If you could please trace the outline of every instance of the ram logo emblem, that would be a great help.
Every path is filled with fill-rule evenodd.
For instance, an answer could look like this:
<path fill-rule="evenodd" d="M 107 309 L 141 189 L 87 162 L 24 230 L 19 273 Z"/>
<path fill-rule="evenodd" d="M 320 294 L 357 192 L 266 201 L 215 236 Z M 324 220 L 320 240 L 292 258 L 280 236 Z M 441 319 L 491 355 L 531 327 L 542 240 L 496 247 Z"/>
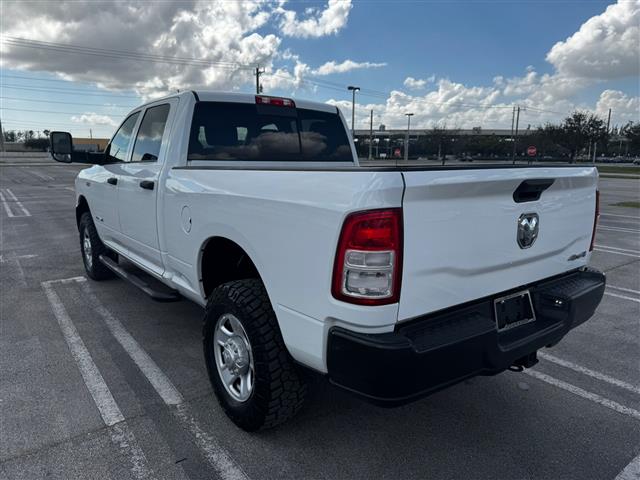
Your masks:
<path fill-rule="evenodd" d="M 537 213 L 525 213 L 520 216 L 518 220 L 517 231 L 517 243 L 521 249 L 525 249 L 531 247 L 534 243 L 538 235 L 539 229 L 539 218 Z"/>

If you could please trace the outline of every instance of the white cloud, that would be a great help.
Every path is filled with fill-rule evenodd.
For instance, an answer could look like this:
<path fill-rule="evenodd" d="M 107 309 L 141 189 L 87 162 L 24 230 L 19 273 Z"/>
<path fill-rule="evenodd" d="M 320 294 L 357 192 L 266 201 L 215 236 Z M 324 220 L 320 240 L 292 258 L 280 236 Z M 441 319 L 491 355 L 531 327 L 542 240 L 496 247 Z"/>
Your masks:
<path fill-rule="evenodd" d="M 76 116 L 72 116 L 71 121 L 75 123 L 89 125 L 100 125 L 117 126 L 118 123 L 108 116 L 91 112 Z"/>
<path fill-rule="evenodd" d="M 624 124 L 631 120 L 635 122 L 640 122 L 640 97 L 635 97 L 629 96 L 620 91 L 607 89 L 601 93 L 596 106 L 596 113 L 603 118 L 607 118 L 609 107 L 612 111 L 612 116 L 611 125 Z"/>
<path fill-rule="evenodd" d="M 410 76 L 405 79 L 403 83 L 405 87 L 415 90 L 423 89 L 427 84 L 427 83 L 431 83 L 435 82 L 435 75 L 432 75 L 425 79 L 417 79 Z"/>
<path fill-rule="evenodd" d="M 334 34 L 346 26 L 349 14 L 352 7 L 351 0 L 329 0 L 325 9 L 321 10 L 317 8 L 307 8 L 304 13 L 307 18 L 300 20 L 297 13 L 292 10 L 288 10 L 280 7 L 278 11 L 283 16 L 280 25 L 283 34 L 287 36 L 306 38 L 313 37 L 315 38 Z"/>
<path fill-rule="evenodd" d="M 304 78 L 310 74 L 310 67 L 306 64 L 297 60 L 291 72 L 286 68 L 269 69 L 265 75 L 261 78 L 261 83 L 265 91 L 272 91 L 277 89 L 290 90 L 292 93 L 300 89 L 314 90 L 314 87 L 304 83 Z"/>
<path fill-rule="evenodd" d="M 110 2 L 100 5 L 100 20 L 96 21 L 96 4 L 90 0 L 73 1 L 73 8 L 64 2 L 47 5 L 46 10 L 34 2 L 8 2 L 4 4 L 0 27 L 4 38 L 22 38 L 59 44 L 79 45 L 109 50 L 88 55 L 66 49 L 68 53 L 44 48 L 26 48 L 3 42 L 0 46 L 0 66 L 7 68 L 51 72 L 67 80 L 93 82 L 106 89 L 133 89 L 145 98 L 152 98 L 178 89 L 203 88 L 218 90 L 237 90 L 254 82 L 253 67 L 258 65 L 277 77 L 263 76 L 263 84 L 272 87 L 301 88 L 303 75 L 327 75 L 356 69 L 382 67 L 381 63 L 347 61 L 326 63 L 313 72 L 289 49 L 282 49 L 282 36 L 317 37 L 334 34 L 346 26 L 352 5 L 350 0 L 331 0 L 322 8 L 307 8 L 301 15 L 288 8 L 286 0 L 268 0 L 251 2 L 219 0 L 212 1 L 192 0 L 157 3 L 151 9 L 146 1 Z M 151 56 L 173 59 L 169 62 L 151 61 Z M 262 27 L 275 27 L 275 33 L 265 33 Z"/>
<path fill-rule="evenodd" d="M 611 5 L 601 14 L 593 17 L 584 23 L 578 31 L 564 41 L 556 43 L 549 52 L 546 58 L 556 69 L 559 74 L 570 77 L 606 79 L 640 75 L 639 49 L 640 45 L 640 0 L 620 0 L 617 4 Z"/>
<path fill-rule="evenodd" d="M 245 1 L 199 0 L 157 3 L 151 9 L 146 1 L 101 3 L 100 20 L 96 21 L 96 3 L 86 0 L 73 2 L 73 9 L 63 2 L 47 4 L 46 10 L 36 2 L 4 2 L 0 27 L 4 38 L 16 37 L 169 57 L 196 58 L 209 63 L 187 62 L 180 64 L 135 60 L 124 55 L 109 56 L 69 54 L 43 49 L 20 48 L 3 42 L 0 46 L 1 67 L 50 72 L 69 80 L 96 82 L 106 89 L 133 89 L 145 97 L 154 97 L 177 89 L 204 88 L 223 90 L 241 90 L 255 83 L 251 65 L 260 65 L 267 70 L 261 81 L 267 93 L 279 89 L 298 95 L 300 90 L 315 92 L 318 87 L 306 81 L 310 77 L 342 73 L 358 69 L 384 67 L 384 63 L 331 60 L 315 68 L 309 65 L 295 52 L 283 45 L 283 37 L 315 38 L 335 34 L 346 26 L 352 5 L 351 0 L 330 0 L 320 8 L 312 7 L 295 13 L 284 0 Z M 496 76 L 489 86 L 468 85 L 447 79 L 405 77 L 404 87 L 414 92 L 392 91 L 383 103 L 364 105 L 356 111 L 358 127 L 368 126 L 370 108 L 374 110 L 376 122 L 402 128 L 406 123 L 405 112 L 413 112 L 412 125 L 428 127 L 436 123 L 465 128 L 481 125 L 486 128 L 509 127 L 511 120 L 511 106 L 517 103 L 527 108 L 521 118 L 524 125 L 558 120 L 575 108 L 596 108 L 601 115 L 612 107 L 616 121 L 637 116 L 639 97 L 615 90 L 604 90 L 595 105 L 587 105 L 576 100 L 585 89 L 607 79 L 638 76 L 639 14 L 640 0 L 616 3 L 584 23 L 577 33 L 553 46 L 546 57 L 553 68 L 550 73 L 539 73 L 531 66 L 521 76 L 511 77 Z M 87 113 L 72 120 L 80 124 L 115 125 L 109 116 Z M 350 118 L 350 102 L 329 100 L 344 109 Z M 357 101 L 364 102 L 368 98 L 361 92 Z"/>
<path fill-rule="evenodd" d="M 384 104 L 360 104 L 356 111 L 356 128 L 368 128 L 370 110 L 374 109 L 374 125 L 384 124 L 390 128 L 406 128 L 406 113 L 415 113 L 410 123 L 417 128 L 428 128 L 437 124 L 441 125 L 445 123 L 452 128 L 469 128 L 481 125 L 487 128 L 495 128 L 511 121 L 511 106 L 500 101 L 500 88 L 468 86 L 442 78 L 437 83 L 436 89 L 423 95 L 412 95 L 396 90 L 392 91 Z M 339 107 L 348 119 L 351 114 L 351 102 L 334 100 L 327 102 Z M 495 108 L 480 108 L 483 106 L 491 106 Z"/>
<path fill-rule="evenodd" d="M 364 62 L 357 62 L 350 60 L 346 60 L 338 64 L 337 62 L 331 61 L 325 63 L 312 71 L 312 74 L 322 76 L 338 73 L 344 73 L 352 70 L 359 69 L 381 68 L 386 66 L 386 63 Z"/>
<path fill-rule="evenodd" d="M 41 48 L 23 48 L 3 42 L 0 47 L 2 67 L 55 73 L 68 80 L 95 82 L 107 89 L 134 89 L 143 96 L 150 97 L 178 89 L 199 88 L 230 90 L 253 82 L 253 72 L 249 66 L 258 65 L 271 69 L 278 58 L 282 40 L 277 34 L 258 31 L 268 23 L 278 24 L 282 2 L 266 1 L 262 2 L 210 1 L 161 2 L 150 8 L 148 2 L 108 2 L 100 5 L 98 22 L 94 1 L 74 1 L 72 7 L 63 2 L 49 4 L 44 8 L 32 2 L 8 2 L 4 4 L 0 27 L 4 38 L 13 37 L 127 52 L 144 57 L 138 60 L 128 55 L 86 55 L 76 52 L 67 53 Z M 169 62 L 149 61 L 149 55 L 195 59 L 200 61 Z"/>
<path fill-rule="evenodd" d="M 426 80 L 420 79 L 416 79 L 410 76 L 405 79 L 403 83 L 407 88 L 414 89 L 420 89 L 424 88 L 426 84 Z"/>

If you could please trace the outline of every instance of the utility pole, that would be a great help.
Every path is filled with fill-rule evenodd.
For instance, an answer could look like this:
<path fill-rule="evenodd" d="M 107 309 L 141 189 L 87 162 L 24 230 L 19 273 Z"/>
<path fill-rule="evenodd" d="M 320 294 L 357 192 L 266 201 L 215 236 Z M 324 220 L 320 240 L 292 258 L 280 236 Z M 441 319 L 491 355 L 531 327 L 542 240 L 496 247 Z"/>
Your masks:
<path fill-rule="evenodd" d="M 261 67 L 256 67 L 255 71 L 256 81 L 256 94 L 261 94 L 263 90 L 262 86 L 260 83 L 260 75 L 265 73 L 265 70 L 260 68 Z"/>
<path fill-rule="evenodd" d="M 595 164 L 596 160 L 597 145 L 597 141 L 594 141 L 593 159 L 593 164 Z"/>
<path fill-rule="evenodd" d="M 369 149 L 369 160 L 373 159 L 372 158 L 372 154 L 373 134 L 373 108 L 370 112 L 370 130 Z"/>
<path fill-rule="evenodd" d="M 407 116 L 408 120 L 407 132 L 406 135 L 404 153 L 404 161 L 408 161 L 409 140 L 410 136 L 410 120 L 414 113 L 406 113 L 405 115 Z"/>
<path fill-rule="evenodd" d="M 515 122 L 515 118 L 516 108 L 514 104 L 512 111 L 512 115 L 511 132 L 511 139 L 513 142 L 514 126 Z"/>
<path fill-rule="evenodd" d="M 352 93 L 352 120 L 351 124 L 352 136 L 355 141 L 355 125 L 354 127 L 355 121 L 355 97 L 356 91 L 360 90 L 360 87 L 354 86 L 348 86 L 348 90 L 353 92 Z"/>
<path fill-rule="evenodd" d="M 5 151 L 4 138 L 4 133 L 2 128 L 1 119 L 0 121 L 0 151 L 3 152 Z"/>
<path fill-rule="evenodd" d="M 94 138 L 92 136 L 92 129 L 90 129 L 90 139 Z"/>
<path fill-rule="evenodd" d="M 609 133 L 610 123 L 612 110 L 613 109 L 609 108 L 608 112 L 607 129 L 606 131 L 608 135 Z"/>
<path fill-rule="evenodd" d="M 514 134 L 513 142 L 513 146 L 512 161 L 514 165 L 516 161 L 517 140 L 518 140 L 519 117 L 520 113 L 520 106 L 518 105 L 516 109 L 515 136 Z"/>

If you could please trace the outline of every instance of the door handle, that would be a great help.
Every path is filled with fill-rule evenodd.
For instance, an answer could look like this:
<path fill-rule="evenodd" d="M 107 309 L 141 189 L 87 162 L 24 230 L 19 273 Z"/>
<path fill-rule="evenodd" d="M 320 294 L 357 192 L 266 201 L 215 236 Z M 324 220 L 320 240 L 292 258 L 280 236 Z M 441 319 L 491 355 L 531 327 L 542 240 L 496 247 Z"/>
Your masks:
<path fill-rule="evenodd" d="M 107 183 L 111 184 L 112 185 L 117 185 L 118 181 L 119 180 L 115 177 L 111 177 L 107 179 Z"/>
<path fill-rule="evenodd" d="M 144 180 L 139 183 L 139 186 L 144 189 L 153 190 L 154 188 L 154 181 Z"/>

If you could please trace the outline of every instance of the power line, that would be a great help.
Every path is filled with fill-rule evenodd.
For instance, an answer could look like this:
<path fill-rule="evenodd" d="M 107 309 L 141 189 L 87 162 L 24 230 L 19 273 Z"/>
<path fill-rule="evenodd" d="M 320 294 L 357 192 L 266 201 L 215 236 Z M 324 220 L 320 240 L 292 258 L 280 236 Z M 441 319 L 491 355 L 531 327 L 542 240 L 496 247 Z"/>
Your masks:
<path fill-rule="evenodd" d="M 51 121 L 53 122 L 40 121 L 36 121 L 22 120 L 3 118 L 3 122 L 10 124 L 24 125 L 29 126 L 49 126 L 72 127 L 77 127 L 90 126 L 95 128 L 97 127 L 101 127 L 113 129 L 113 126 L 108 124 L 92 124 L 69 122 Z"/>
<path fill-rule="evenodd" d="M 200 67 L 214 67 L 222 69 L 233 70 L 243 69 L 252 70 L 256 69 L 256 79 L 259 85 L 259 77 L 263 72 L 254 64 L 245 64 L 234 62 L 162 55 L 84 46 L 26 39 L 15 37 L 4 37 L 1 41 L 14 47 L 40 49 L 64 53 L 104 57 L 118 59 L 124 59 Z M 79 94 L 87 96 L 107 96 L 139 99 L 138 95 L 126 95 L 114 93 L 93 93 L 76 89 L 64 89 L 2 84 L 0 87 L 29 91 L 53 92 L 65 94 Z M 295 83 L 307 85 L 331 90 L 346 93 L 346 85 L 327 80 L 313 79 L 292 79 L 290 76 L 276 73 L 269 73 L 268 75 Z M 421 103 L 458 109 L 462 108 L 475 109 L 512 109 L 511 105 L 495 105 L 450 101 L 431 101 L 421 97 Z M 392 93 L 378 90 L 363 88 L 359 95 L 387 100 Z M 3 75 L 4 77 L 26 79 L 38 81 L 65 82 L 65 80 L 53 79 L 40 79 L 16 75 Z M 533 107 L 525 107 L 535 112 L 549 113 L 562 115 L 564 113 Z M 75 114 L 71 112 L 47 112 L 30 110 L 35 113 L 56 113 Z M 100 106 L 107 107 L 106 105 L 86 104 L 88 106 Z M 130 106 L 118 105 L 116 107 L 131 108 Z M 49 103 L 72 103 L 50 101 Z"/>
<path fill-rule="evenodd" d="M 135 105 L 108 104 L 84 103 L 75 102 L 57 101 L 51 100 L 33 99 L 29 99 L 16 97 L 12 97 L 0 96 L 0 99 L 9 100 L 23 101 L 27 102 L 48 103 L 62 104 L 71 105 L 94 106 L 109 108 L 111 107 L 124 108 L 135 108 Z"/>
<path fill-rule="evenodd" d="M 25 109 L 21 109 L 5 107 L 0 107 L 0 110 L 6 110 L 22 112 L 38 113 L 53 114 L 60 114 L 79 115 L 98 114 L 93 112 L 74 112 L 52 111 L 37 110 Z M 109 114 L 104 114 L 104 116 L 112 116 L 120 118 L 124 117 L 124 114 L 119 114 L 115 115 Z M 103 115 L 102 113 L 97 115 Z"/>
<path fill-rule="evenodd" d="M 561 112 L 544 109 L 543 109 L 536 107 L 528 106 L 523 107 L 526 109 L 544 113 L 550 113 L 555 114 L 564 115 L 568 112 Z"/>
<path fill-rule="evenodd" d="M 126 58 L 157 63 L 166 63 L 182 65 L 210 67 L 214 66 L 224 69 L 248 69 L 254 71 L 258 83 L 260 74 L 267 73 L 260 71 L 259 66 L 252 64 L 243 64 L 235 62 L 228 62 L 181 57 L 171 57 L 154 54 L 146 54 L 128 51 L 107 49 L 32 40 L 14 37 L 4 37 L 2 41 L 16 47 L 47 49 L 64 53 L 76 53 L 86 55 L 104 56 L 117 59 Z M 342 92 L 346 91 L 346 85 L 326 80 L 310 79 L 304 79 L 296 80 L 282 74 L 270 73 L 272 77 L 283 79 L 295 83 L 300 83 Z M 424 103 L 458 108 L 463 107 L 487 109 L 510 109 L 512 106 L 505 106 L 465 103 L 428 101 L 423 99 Z M 362 89 L 361 95 L 374 98 L 388 99 L 390 92 L 385 92 L 372 89 Z"/>
<path fill-rule="evenodd" d="M 6 36 L 1 40 L 5 43 L 16 47 L 48 50 L 60 52 L 120 59 L 125 58 L 158 63 L 164 63 L 180 65 L 207 66 L 215 65 L 221 68 L 234 69 L 242 68 L 247 69 L 253 69 L 256 65 L 251 65 L 222 61 L 160 55 L 154 54 L 148 54 L 122 50 L 108 49 L 50 42 L 33 40 L 15 37 Z"/>
<path fill-rule="evenodd" d="M 154 54 L 145 54 L 129 51 L 106 49 L 68 44 L 32 40 L 14 37 L 4 37 L 3 42 L 13 46 L 28 48 L 46 49 L 66 53 L 75 53 L 92 56 L 102 56 L 119 59 L 126 58 L 152 62 L 205 67 L 215 66 L 219 68 L 234 70 L 238 69 L 259 70 L 259 66 L 252 64 L 243 64 L 235 62 L 228 62 L 181 57 L 171 57 Z M 301 79 L 297 82 L 342 92 L 346 90 L 346 85 L 324 80 Z M 387 99 L 391 92 L 384 92 L 371 89 L 365 89 L 361 94 L 370 97 Z M 462 103 L 457 105 L 478 108 L 512 108 L 508 107 L 475 105 Z M 270 76 L 286 80 L 295 83 L 296 79 L 280 74 L 271 73 Z M 449 102 L 427 102 L 427 103 L 451 106 Z"/>
<path fill-rule="evenodd" d="M 23 79 L 36 81 L 53 82 L 69 83 L 72 81 L 63 79 L 40 78 L 29 76 L 14 75 L 3 73 L 0 76 L 0 80 L 4 78 Z M 90 81 L 86 81 L 84 82 L 95 83 Z"/>
<path fill-rule="evenodd" d="M 134 98 L 140 100 L 140 97 L 135 95 L 126 95 L 111 93 L 107 91 L 103 93 L 99 92 L 89 92 L 79 89 L 70 89 L 39 87 L 27 87 L 11 84 L 0 84 L 0 89 L 6 88 L 19 90 L 60 93 L 66 93 L 75 95 L 94 96 L 108 96 L 118 98 Z"/>

